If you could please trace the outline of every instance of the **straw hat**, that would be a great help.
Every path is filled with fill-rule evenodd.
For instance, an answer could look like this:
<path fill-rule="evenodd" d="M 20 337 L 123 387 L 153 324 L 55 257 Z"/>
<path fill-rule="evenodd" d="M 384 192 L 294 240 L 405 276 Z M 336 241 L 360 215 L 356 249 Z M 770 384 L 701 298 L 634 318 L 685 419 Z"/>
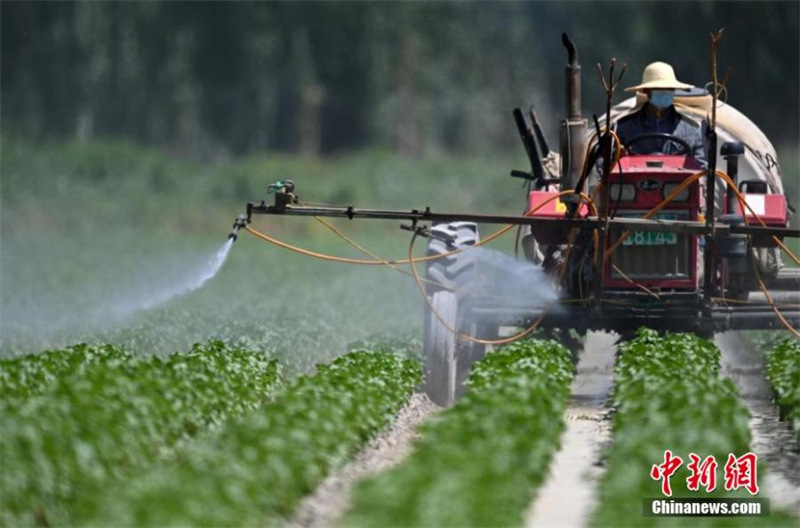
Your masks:
<path fill-rule="evenodd" d="M 642 83 L 625 89 L 626 92 L 638 91 L 648 89 L 669 89 L 673 90 L 682 89 L 688 89 L 694 86 L 678 81 L 671 65 L 663 62 L 654 62 L 645 67 L 642 77 Z"/>

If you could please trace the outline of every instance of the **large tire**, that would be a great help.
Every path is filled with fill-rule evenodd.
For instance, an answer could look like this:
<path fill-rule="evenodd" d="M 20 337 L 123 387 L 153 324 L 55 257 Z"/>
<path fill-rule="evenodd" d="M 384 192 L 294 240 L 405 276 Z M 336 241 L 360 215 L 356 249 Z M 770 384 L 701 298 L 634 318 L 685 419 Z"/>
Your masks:
<path fill-rule="evenodd" d="M 426 312 L 424 348 L 425 346 L 426 370 L 425 382 L 426 392 L 433 402 L 445 408 L 454 405 L 458 390 L 458 339 L 450 330 L 449 331 L 429 308 Z M 458 302 L 457 295 L 448 291 L 441 290 L 435 292 L 431 297 L 431 304 L 438 315 L 452 328 L 457 328 L 457 320 Z"/>
<path fill-rule="evenodd" d="M 474 246 L 479 240 L 477 225 L 472 222 L 454 222 L 450 223 L 434 225 L 431 229 L 432 235 L 452 239 L 451 245 L 439 238 L 430 238 L 427 249 L 427 256 L 442 255 L 450 253 L 457 249 L 464 249 Z M 475 274 L 473 254 L 467 251 L 458 254 L 446 256 L 429 262 L 427 266 L 427 278 L 450 287 L 456 287 L 457 282 L 463 284 L 468 281 L 468 274 Z M 442 288 L 434 284 L 428 283 L 426 287 L 430 293 Z"/>
<path fill-rule="evenodd" d="M 471 363 L 485 355 L 485 346 L 459 339 L 442 324 L 425 303 L 425 332 L 424 347 L 426 359 L 426 392 L 436 404 L 446 407 L 452 406 L 463 391 L 463 382 L 467 379 Z M 476 273 L 474 255 L 468 251 L 429 262 L 427 269 L 426 278 L 439 284 L 426 283 L 426 290 L 433 308 L 451 328 L 463 333 L 482 336 L 492 331 L 465 319 L 458 294 L 446 288 L 463 289 L 473 283 Z M 428 247 L 428 255 L 441 255 L 457 249 L 465 249 L 475 245 L 479 238 L 476 224 L 469 222 L 455 222 L 432 227 L 432 233 L 452 238 L 453 244 L 435 238 L 431 238 Z"/>

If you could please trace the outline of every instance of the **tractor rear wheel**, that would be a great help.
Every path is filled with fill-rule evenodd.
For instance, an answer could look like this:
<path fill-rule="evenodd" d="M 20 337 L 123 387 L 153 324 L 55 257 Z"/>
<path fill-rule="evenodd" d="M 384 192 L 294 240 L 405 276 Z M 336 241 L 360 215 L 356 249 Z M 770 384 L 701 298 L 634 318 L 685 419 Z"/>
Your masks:
<path fill-rule="evenodd" d="M 471 363 L 484 355 L 486 346 L 459 339 L 452 330 L 481 337 L 483 332 L 490 333 L 484 326 L 466 319 L 459 294 L 450 289 L 462 290 L 469 289 L 476 276 L 476 264 L 473 253 L 467 252 L 451 255 L 432 261 L 428 264 L 426 276 L 429 281 L 426 287 L 431 306 L 425 305 L 425 329 L 424 350 L 426 358 L 425 387 L 431 400 L 444 407 L 452 406 L 463 391 L 463 383 L 468 377 Z M 431 232 L 442 237 L 449 237 L 453 243 L 449 244 L 440 239 L 431 238 L 428 247 L 428 255 L 443 255 L 458 249 L 467 249 L 477 243 L 479 238 L 476 224 L 469 222 L 454 222 L 433 226 Z M 445 321 L 446 327 L 439 318 Z"/>

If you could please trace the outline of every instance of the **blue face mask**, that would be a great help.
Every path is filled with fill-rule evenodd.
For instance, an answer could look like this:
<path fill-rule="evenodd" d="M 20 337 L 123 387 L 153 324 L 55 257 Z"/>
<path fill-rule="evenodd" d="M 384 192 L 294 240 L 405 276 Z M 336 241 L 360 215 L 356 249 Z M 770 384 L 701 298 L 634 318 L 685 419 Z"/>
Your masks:
<path fill-rule="evenodd" d="M 654 105 L 657 108 L 662 110 L 667 108 L 673 104 L 674 94 L 672 91 L 662 91 L 652 91 L 650 95 L 650 103 Z"/>

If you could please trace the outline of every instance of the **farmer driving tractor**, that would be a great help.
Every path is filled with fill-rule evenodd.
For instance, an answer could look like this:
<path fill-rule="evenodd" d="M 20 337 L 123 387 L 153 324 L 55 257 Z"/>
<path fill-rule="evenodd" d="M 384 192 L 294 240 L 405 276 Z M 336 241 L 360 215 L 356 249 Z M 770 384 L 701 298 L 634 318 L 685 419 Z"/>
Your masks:
<path fill-rule="evenodd" d="M 659 135 L 669 135 L 685 141 L 691 149 L 690 153 L 704 169 L 707 165 L 703 129 L 703 124 L 699 125 L 679 114 L 673 105 L 675 90 L 687 90 L 695 87 L 677 80 L 672 66 L 663 62 L 653 62 L 644 69 L 641 84 L 627 88 L 625 92 L 643 92 L 647 97 L 647 101 L 638 111 L 621 119 L 617 123 L 616 133 L 631 153 L 642 154 L 660 153 L 675 154 L 682 146 L 676 141 Z"/>

